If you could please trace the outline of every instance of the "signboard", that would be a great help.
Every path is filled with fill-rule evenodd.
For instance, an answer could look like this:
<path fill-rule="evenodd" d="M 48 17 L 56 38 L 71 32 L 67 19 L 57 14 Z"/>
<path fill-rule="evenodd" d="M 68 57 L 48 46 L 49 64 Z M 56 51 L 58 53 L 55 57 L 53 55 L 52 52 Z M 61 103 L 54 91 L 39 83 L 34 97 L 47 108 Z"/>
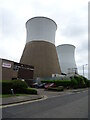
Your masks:
<path fill-rule="evenodd" d="M 9 63 L 2 63 L 2 67 L 9 68 L 11 68 L 11 64 Z"/>

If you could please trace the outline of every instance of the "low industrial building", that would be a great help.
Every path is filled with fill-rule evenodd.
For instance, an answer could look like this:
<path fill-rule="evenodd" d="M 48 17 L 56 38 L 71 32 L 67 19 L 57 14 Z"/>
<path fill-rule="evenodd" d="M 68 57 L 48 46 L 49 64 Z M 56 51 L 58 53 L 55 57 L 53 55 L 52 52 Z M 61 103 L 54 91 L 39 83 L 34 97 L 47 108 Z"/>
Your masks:
<path fill-rule="evenodd" d="M 19 79 L 23 79 L 29 83 L 33 80 L 34 68 L 34 66 L 30 66 L 30 65 L 23 64 L 8 60 L 4 59 L 0 59 L 0 80 L 8 80 Z"/>

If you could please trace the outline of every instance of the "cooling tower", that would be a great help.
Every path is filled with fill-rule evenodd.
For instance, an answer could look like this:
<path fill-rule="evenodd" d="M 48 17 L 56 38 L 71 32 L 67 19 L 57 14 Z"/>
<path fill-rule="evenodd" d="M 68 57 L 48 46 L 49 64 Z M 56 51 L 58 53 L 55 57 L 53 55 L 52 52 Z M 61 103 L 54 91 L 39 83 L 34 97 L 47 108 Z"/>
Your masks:
<path fill-rule="evenodd" d="M 33 65 L 35 69 L 34 72 L 34 77 L 51 77 L 53 73 L 54 74 L 60 74 L 61 72 L 60 73 L 60 68 L 57 54 L 55 44 L 55 34 L 57 27 L 56 23 L 51 19 L 46 17 L 36 17 L 29 19 L 26 23 L 26 28 L 27 34 L 26 43 L 20 62 L 22 63 L 30 65 Z"/>
<path fill-rule="evenodd" d="M 75 46 L 68 44 L 63 44 L 61 45 L 60 45 L 56 47 L 59 61 L 60 66 L 61 70 L 61 72 L 66 74 L 69 73 L 77 73 L 77 68 L 76 70 L 77 67 L 76 66 L 74 54 L 75 56 Z"/>

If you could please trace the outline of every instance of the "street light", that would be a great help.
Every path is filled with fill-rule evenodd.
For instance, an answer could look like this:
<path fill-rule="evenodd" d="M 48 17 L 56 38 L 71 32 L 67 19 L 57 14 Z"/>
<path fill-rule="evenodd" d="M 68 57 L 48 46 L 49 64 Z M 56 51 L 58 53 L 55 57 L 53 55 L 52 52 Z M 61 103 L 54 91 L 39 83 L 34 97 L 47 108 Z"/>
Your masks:
<path fill-rule="evenodd" d="M 84 75 L 84 66 L 85 66 L 89 64 L 84 64 L 86 65 L 83 65 L 83 77 Z"/>

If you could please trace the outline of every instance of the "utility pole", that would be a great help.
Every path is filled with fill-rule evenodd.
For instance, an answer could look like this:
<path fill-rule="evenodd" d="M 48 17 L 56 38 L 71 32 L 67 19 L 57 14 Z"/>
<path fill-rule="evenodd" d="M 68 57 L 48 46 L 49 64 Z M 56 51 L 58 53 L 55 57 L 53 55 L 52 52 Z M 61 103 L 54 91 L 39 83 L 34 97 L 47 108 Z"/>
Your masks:
<path fill-rule="evenodd" d="M 86 65 L 83 65 L 83 77 L 84 75 L 84 66 L 87 65 L 89 64 L 84 64 Z"/>
<path fill-rule="evenodd" d="M 83 77 L 84 75 L 84 64 L 83 66 Z"/>

